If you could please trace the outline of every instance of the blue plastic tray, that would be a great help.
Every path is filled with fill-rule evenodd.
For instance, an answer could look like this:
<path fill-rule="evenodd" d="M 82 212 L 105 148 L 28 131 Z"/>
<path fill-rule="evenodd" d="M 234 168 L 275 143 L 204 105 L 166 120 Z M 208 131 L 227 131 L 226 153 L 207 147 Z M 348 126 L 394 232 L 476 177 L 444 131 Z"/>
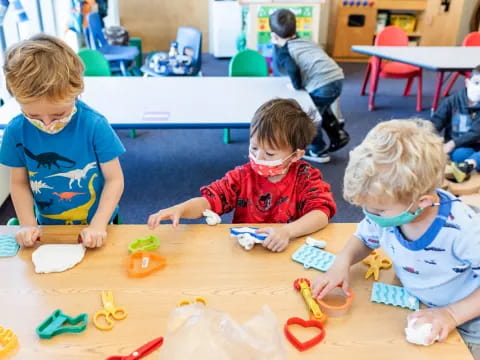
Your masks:
<path fill-rule="evenodd" d="M 334 262 L 336 256 L 333 254 L 317 248 L 307 245 L 303 245 L 292 255 L 292 259 L 297 262 L 304 264 L 304 268 L 313 268 L 320 271 L 327 271 Z"/>

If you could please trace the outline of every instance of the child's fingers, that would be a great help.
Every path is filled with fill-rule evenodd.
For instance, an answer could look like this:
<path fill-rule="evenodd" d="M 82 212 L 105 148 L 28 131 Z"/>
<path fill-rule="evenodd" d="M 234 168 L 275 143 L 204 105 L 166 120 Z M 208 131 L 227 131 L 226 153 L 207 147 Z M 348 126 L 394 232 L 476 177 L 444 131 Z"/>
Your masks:
<path fill-rule="evenodd" d="M 345 279 L 342 284 L 342 289 L 346 296 L 349 296 L 350 295 L 349 288 L 349 284 L 348 280 Z"/>
<path fill-rule="evenodd" d="M 435 338 L 440 335 L 442 328 L 439 322 L 435 321 L 432 324 L 432 328 L 430 334 L 426 339 L 426 343 L 430 344 L 434 342 Z"/>
<path fill-rule="evenodd" d="M 175 214 L 170 215 L 170 218 L 172 222 L 173 227 L 177 227 L 179 223 L 179 215 L 177 213 L 173 213 Z"/>
<path fill-rule="evenodd" d="M 152 230 L 154 229 L 154 225 L 157 217 L 158 215 L 158 213 L 157 213 L 150 215 L 147 222 L 149 229 Z"/>
<path fill-rule="evenodd" d="M 442 342 L 446 340 L 449 334 L 448 328 L 446 327 L 442 327 L 441 331 L 440 332 L 438 341 Z"/>
<path fill-rule="evenodd" d="M 322 278 L 315 280 L 312 286 L 312 294 L 315 298 L 319 297 L 320 292 L 321 292 L 328 282 L 328 280 L 327 280 L 322 277 Z"/>
<path fill-rule="evenodd" d="M 323 288 L 319 293 L 318 298 L 321 299 L 327 295 L 332 290 L 338 285 L 331 281 L 328 281 Z"/>

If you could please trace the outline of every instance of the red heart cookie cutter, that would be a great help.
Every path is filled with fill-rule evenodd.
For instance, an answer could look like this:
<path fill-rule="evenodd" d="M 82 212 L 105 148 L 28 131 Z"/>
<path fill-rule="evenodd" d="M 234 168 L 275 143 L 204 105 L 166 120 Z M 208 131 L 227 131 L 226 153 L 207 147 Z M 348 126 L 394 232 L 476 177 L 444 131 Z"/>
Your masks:
<path fill-rule="evenodd" d="M 293 317 L 288 319 L 284 326 L 284 333 L 286 337 L 292 345 L 296 347 L 299 351 L 303 351 L 307 350 L 321 342 L 324 338 L 326 333 L 323 325 L 320 321 L 314 320 L 305 320 L 297 317 Z M 311 339 L 304 342 L 302 342 L 295 337 L 291 332 L 289 328 L 290 325 L 297 325 L 301 326 L 305 328 L 310 328 L 312 327 L 320 329 L 320 333 Z"/>

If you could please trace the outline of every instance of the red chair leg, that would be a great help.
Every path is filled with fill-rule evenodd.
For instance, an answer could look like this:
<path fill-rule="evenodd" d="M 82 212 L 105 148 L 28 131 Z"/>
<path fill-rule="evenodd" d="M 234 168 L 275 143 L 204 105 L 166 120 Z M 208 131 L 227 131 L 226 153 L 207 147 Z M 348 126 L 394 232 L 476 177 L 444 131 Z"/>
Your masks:
<path fill-rule="evenodd" d="M 460 74 L 459 72 L 455 72 L 452 76 L 452 77 L 446 87 L 442 95 L 443 96 L 445 97 L 449 95 L 449 93 Z"/>
<path fill-rule="evenodd" d="M 409 96 L 410 94 L 411 89 L 413 81 L 414 81 L 414 77 L 409 77 L 411 78 L 408 78 L 405 89 L 404 90 L 403 96 Z"/>
<path fill-rule="evenodd" d="M 422 86 L 423 80 L 423 73 L 421 68 L 418 77 L 417 99 L 417 106 L 416 110 L 419 112 L 422 111 L 422 95 L 423 88 L 422 90 L 423 84 Z"/>
<path fill-rule="evenodd" d="M 381 68 L 381 62 L 380 58 L 376 57 L 374 57 L 374 61 L 372 65 L 372 69 L 370 79 L 370 89 L 368 107 L 369 111 L 371 111 L 375 110 L 375 103 L 374 105 L 376 91 L 378 86 L 378 81 Z"/>
<path fill-rule="evenodd" d="M 371 66 L 370 62 L 366 64 L 368 65 L 367 66 L 363 82 L 360 94 L 361 96 L 365 95 L 365 91 L 369 78 L 371 70 Z"/>

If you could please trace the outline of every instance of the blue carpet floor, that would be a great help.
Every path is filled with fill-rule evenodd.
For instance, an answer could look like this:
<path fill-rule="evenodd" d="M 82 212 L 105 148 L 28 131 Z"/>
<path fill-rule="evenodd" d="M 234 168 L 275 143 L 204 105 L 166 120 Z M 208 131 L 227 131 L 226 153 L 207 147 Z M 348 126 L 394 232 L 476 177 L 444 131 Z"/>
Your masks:
<path fill-rule="evenodd" d="M 159 130 L 137 131 L 138 137 L 134 139 L 129 138 L 128 131 L 118 131 L 119 135 L 127 149 L 127 153 L 120 158 L 125 176 L 125 190 L 120 203 L 121 215 L 124 223 L 145 223 L 149 214 L 159 209 L 170 206 L 198 195 L 201 186 L 221 177 L 229 170 L 248 161 L 248 130 L 240 129 L 232 130 L 232 143 L 227 145 L 222 142 L 222 130 Z M 347 147 L 333 154 L 331 163 L 316 165 L 322 172 L 326 181 L 330 183 L 338 206 L 338 211 L 332 222 L 358 222 L 362 217 L 361 210 L 349 204 L 342 199 L 342 189 L 344 170 L 347 164 L 349 150 L 359 144 L 370 129 L 381 121 L 397 118 L 405 118 L 416 117 L 429 118 L 433 92 L 436 77 L 435 73 L 426 71 L 424 75 L 424 95 L 423 99 L 424 111 L 420 113 L 415 111 L 416 85 L 410 97 L 401 97 L 405 84 L 404 80 L 395 80 L 381 79 L 376 98 L 377 111 L 371 112 L 367 110 L 368 96 L 360 97 L 359 93 L 366 64 L 342 63 L 346 78 L 340 104 L 346 120 L 346 128 L 351 136 L 351 142 Z M 202 69 L 204 76 L 226 76 L 228 72 L 228 60 L 218 60 L 209 55 L 205 55 Z M 0 210 L 0 224 L 14 214 L 11 202 L 7 201 Z M 224 215 L 224 222 L 230 222 L 231 215 Z M 457 90 L 463 84 L 459 79 L 456 85 Z"/>

